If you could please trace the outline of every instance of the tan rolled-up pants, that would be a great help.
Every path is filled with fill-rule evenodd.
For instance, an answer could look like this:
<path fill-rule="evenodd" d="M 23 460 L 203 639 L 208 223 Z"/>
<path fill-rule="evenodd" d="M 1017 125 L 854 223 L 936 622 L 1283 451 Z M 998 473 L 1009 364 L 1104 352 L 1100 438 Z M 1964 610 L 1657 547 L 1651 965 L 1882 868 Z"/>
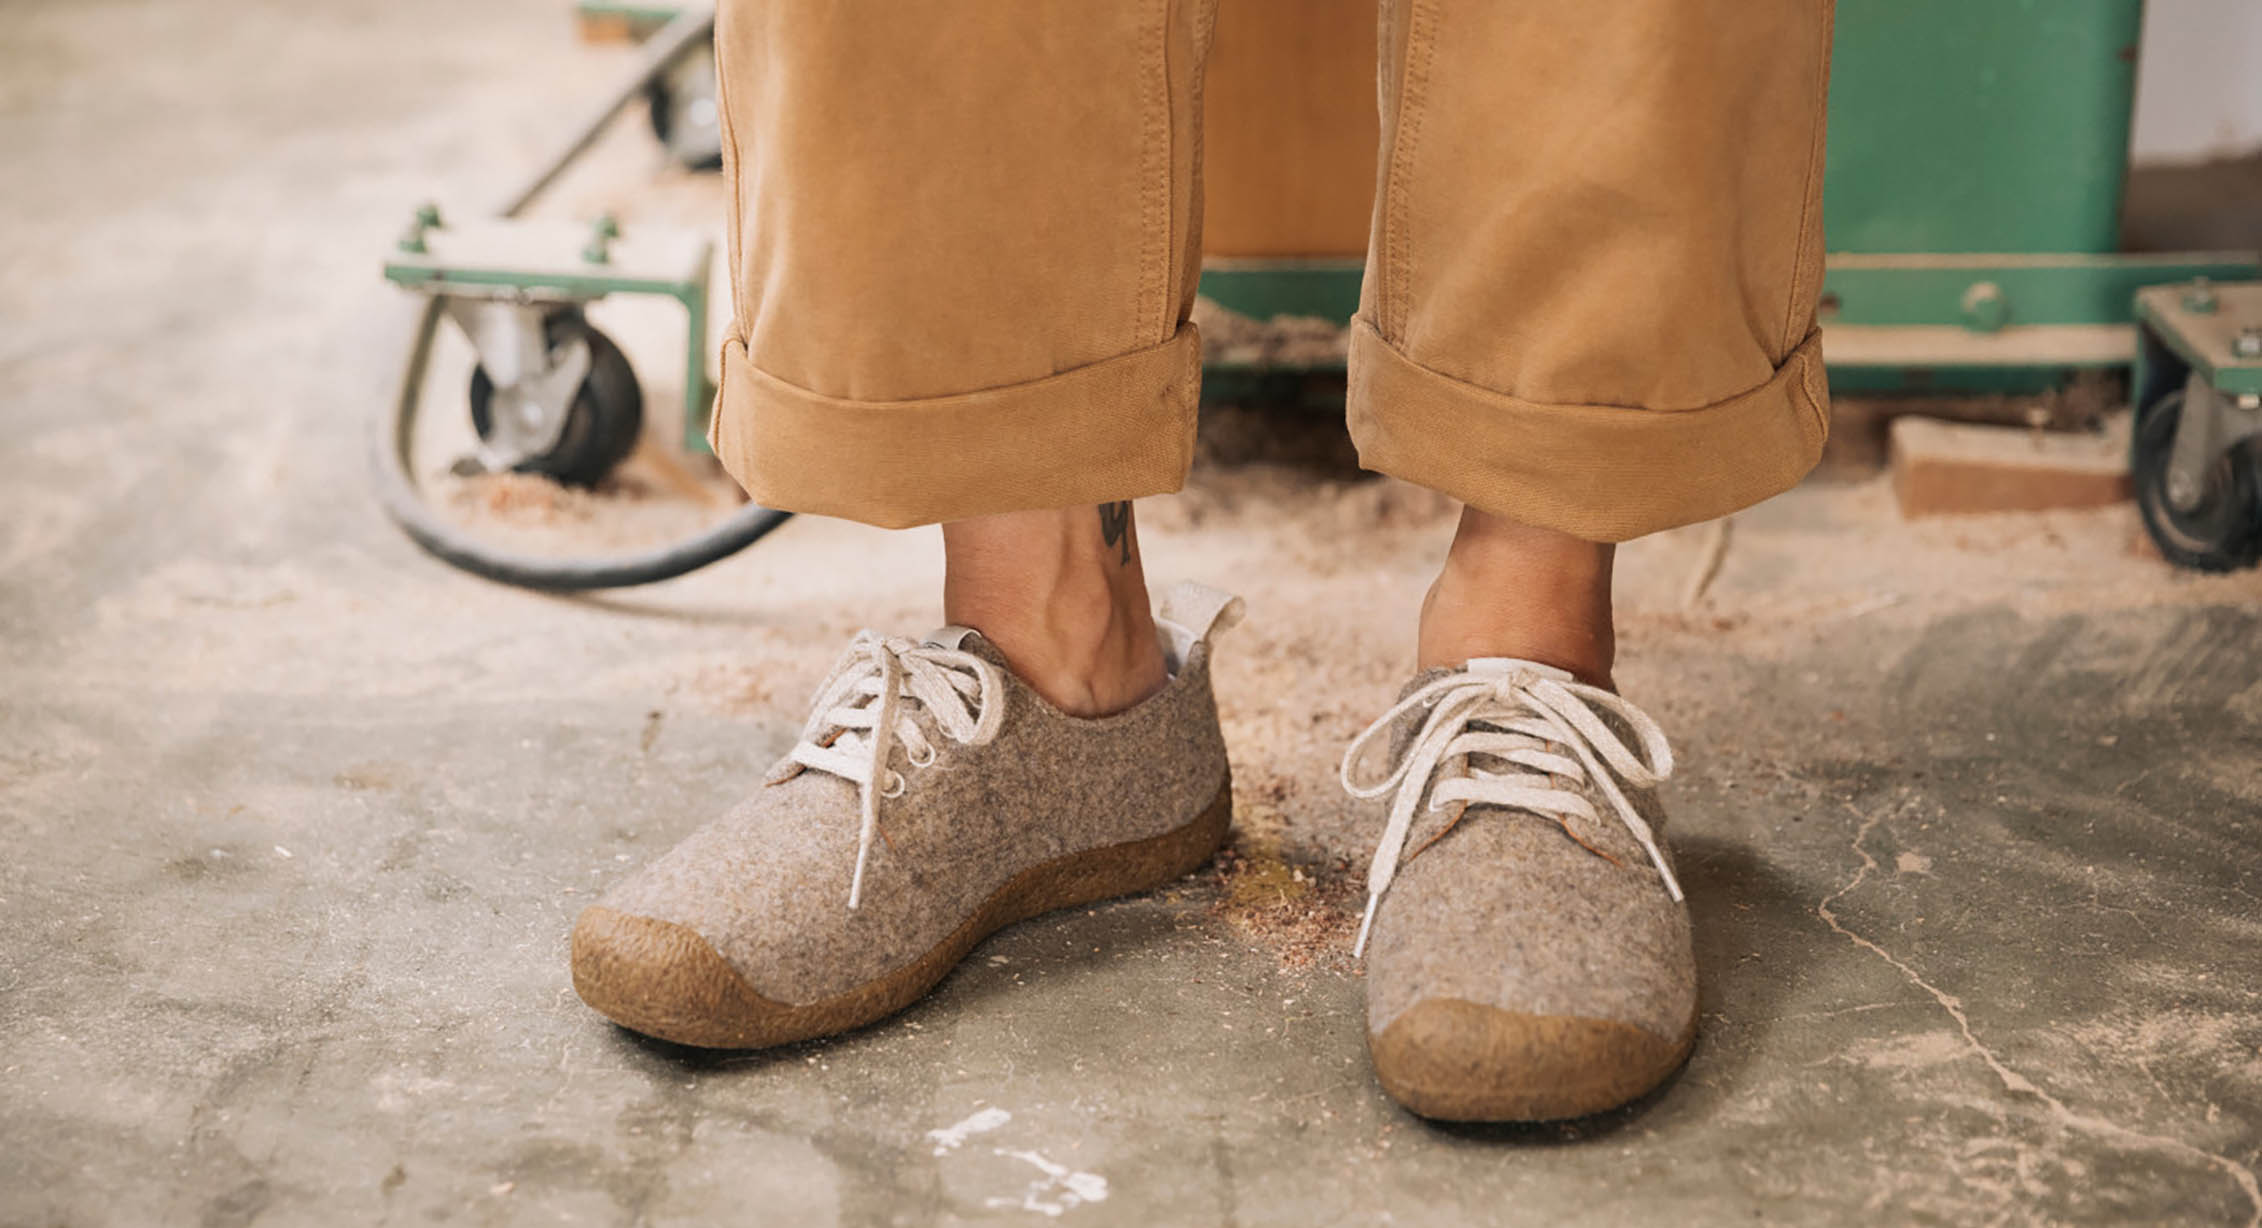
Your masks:
<path fill-rule="evenodd" d="M 899 527 L 1013 510 L 1092 504 L 1177 490 L 1191 463 L 1200 375 L 1199 339 L 1188 320 L 1201 253 L 1201 104 L 1210 0 L 722 0 L 717 17 L 734 307 L 712 440 L 722 462 L 761 504 Z M 1381 153 L 1361 308 L 1351 344 L 1348 418 L 1364 464 L 1501 515 L 1596 540 L 1618 540 L 1727 513 L 1789 487 L 1815 463 L 1826 433 L 1828 401 L 1814 315 L 1822 266 L 1820 205 L 1831 0 L 1381 0 Z"/>

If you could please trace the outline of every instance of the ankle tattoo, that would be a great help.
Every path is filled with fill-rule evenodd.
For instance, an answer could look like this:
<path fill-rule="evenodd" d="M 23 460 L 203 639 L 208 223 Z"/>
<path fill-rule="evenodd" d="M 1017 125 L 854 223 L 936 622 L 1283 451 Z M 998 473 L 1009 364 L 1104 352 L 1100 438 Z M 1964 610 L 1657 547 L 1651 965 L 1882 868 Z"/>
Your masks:
<path fill-rule="evenodd" d="M 1099 505 L 1098 509 L 1104 543 L 1111 547 L 1120 547 L 1120 563 L 1126 565 L 1130 564 L 1133 553 L 1133 538 L 1131 528 L 1131 504 L 1128 500 Z"/>

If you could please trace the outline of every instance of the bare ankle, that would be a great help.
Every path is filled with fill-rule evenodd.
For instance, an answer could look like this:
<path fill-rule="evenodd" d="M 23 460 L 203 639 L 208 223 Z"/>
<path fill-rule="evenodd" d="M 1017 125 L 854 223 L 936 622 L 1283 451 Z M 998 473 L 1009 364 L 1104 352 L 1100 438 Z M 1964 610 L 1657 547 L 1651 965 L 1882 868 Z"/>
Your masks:
<path fill-rule="evenodd" d="M 1079 716 L 1103 715 L 1130 707 L 1163 687 L 1166 673 L 1149 606 L 1130 503 L 1122 502 L 1099 507 L 1008 513 L 945 524 L 945 617 L 952 623 L 976 628 L 1002 651 L 1017 675 L 1061 710 Z"/>
<path fill-rule="evenodd" d="M 1611 609 L 1611 581 L 1614 547 L 1518 523 L 1470 508 L 1465 510 L 1445 566 L 1426 597 L 1420 623 L 1418 657 L 1423 667 L 1452 665 L 1480 655 L 1518 657 L 1564 668 L 1591 685 L 1611 687 L 1615 645 Z"/>

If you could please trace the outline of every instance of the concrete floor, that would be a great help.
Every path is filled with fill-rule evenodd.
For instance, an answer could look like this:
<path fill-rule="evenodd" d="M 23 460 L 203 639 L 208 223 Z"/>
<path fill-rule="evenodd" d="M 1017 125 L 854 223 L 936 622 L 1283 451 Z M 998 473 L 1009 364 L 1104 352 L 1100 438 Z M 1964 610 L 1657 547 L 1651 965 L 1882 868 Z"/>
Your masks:
<path fill-rule="evenodd" d="M 1741 517 L 1710 592 L 1683 600 L 1707 530 L 1663 534 L 1624 553 L 1624 686 L 1674 733 L 1685 767 L 1670 793 L 1705 975 L 1703 1035 L 1687 1070 L 1648 1102 L 1598 1120 L 1534 1128 L 1437 1128 L 1395 1109 L 1366 1073 L 1347 913 L 1379 819 L 1334 795 L 1331 761 L 1408 665 L 1407 625 L 1447 523 L 1418 493 L 1276 461 L 1206 464 L 1188 495 L 1144 507 L 1154 570 L 1244 583 L 1253 609 L 1220 664 L 1241 797 L 1236 857 L 1166 893 L 1021 926 L 988 943 L 926 1003 L 863 1033 L 766 1054 L 706 1056 L 636 1040 L 581 1008 L 567 984 L 563 935 L 583 902 L 744 791 L 793 734 L 802 699 L 853 625 L 919 630 L 933 620 L 934 537 L 802 520 L 742 558 L 657 590 L 575 602 L 488 587 L 418 555 L 364 496 L 361 430 L 392 372 L 378 255 L 423 195 L 470 203 L 504 185 L 623 56 L 573 42 L 561 0 L 178 4 L 43 0 L 12 7 L 0 62 L 0 766 L 0 1223 L 1121 1223 L 2257 1223 L 2262 1132 L 2262 579 L 2178 577 L 2144 553 L 2127 510 L 1902 525 L 1876 481 L 1811 485 Z M 612 191 L 633 202 L 654 173 L 651 149 L 626 133 Z"/>

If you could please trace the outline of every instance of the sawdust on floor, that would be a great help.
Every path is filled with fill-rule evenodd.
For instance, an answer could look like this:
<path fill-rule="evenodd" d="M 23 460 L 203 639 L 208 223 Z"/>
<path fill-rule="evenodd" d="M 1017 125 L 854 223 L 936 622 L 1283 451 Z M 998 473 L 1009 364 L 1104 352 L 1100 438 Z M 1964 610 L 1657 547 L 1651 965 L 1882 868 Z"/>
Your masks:
<path fill-rule="evenodd" d="M 1341 749 L 1388 700 L 1411 667 L 1413 613 L 1450 536 L 1455 504 L 1430 492 L 1340 465 L 1340 425 L 1305 414 L 1218 410 L 1185 493 L 1142 502 L 1142 537 L 1156 582 L 1181 575 L 1225 581 L 1248 597 L 1251 618 L 1221 641 L 1218 670 L 1221 714 L 1237 772 L 1235 840 L 1211 869 L 1178 888 L 1291 970 L 1345 973 L 1376 816 L 1342 796 L 1334 781 Z M 2151 551 L 2131 507 L 1903 520 L 1884 479 L 1817 484 L 1743 514 L 1699 601 L 1688 603 L 1691 574 L 1709 561 L 1710 528 L 1691 525 L 1622 547 L 1617 602 L 1622 684 L 1671 729 L 1732 707 L 1739 736 L 1701 752 L 1760 782 L 1779 767 L 1762 697 L 1730 686 L 1698 662 L 1791 660 L 1832 638 L 1888 639 L 1962 610 L 1998 610 L 2030 620 L 2105 609 L 2262 603 L 2262 571 L 2210 577 L 2174 571 Z M 784 546 L 797 603 L 824 605 L 824 619 L 752 628 L 730 655 L 677 669 L 669 693 L 703 710 L 789 720 L 850 626 L 931 626 L 932 593 L 843 557 L 839 577 L 805 571 L 819 562 Z M 624 531 L 608 522 L 680 500 L 667 492 L 624 483 L 582 493 L 517 476 L 486 481 L 465 497 L 467 514 L 491 519 L 534 518 L 552 542 L 606 543 Z M 932 548 L 914 535 L 888 535 L 889 549 L 913 558 Z"/>

